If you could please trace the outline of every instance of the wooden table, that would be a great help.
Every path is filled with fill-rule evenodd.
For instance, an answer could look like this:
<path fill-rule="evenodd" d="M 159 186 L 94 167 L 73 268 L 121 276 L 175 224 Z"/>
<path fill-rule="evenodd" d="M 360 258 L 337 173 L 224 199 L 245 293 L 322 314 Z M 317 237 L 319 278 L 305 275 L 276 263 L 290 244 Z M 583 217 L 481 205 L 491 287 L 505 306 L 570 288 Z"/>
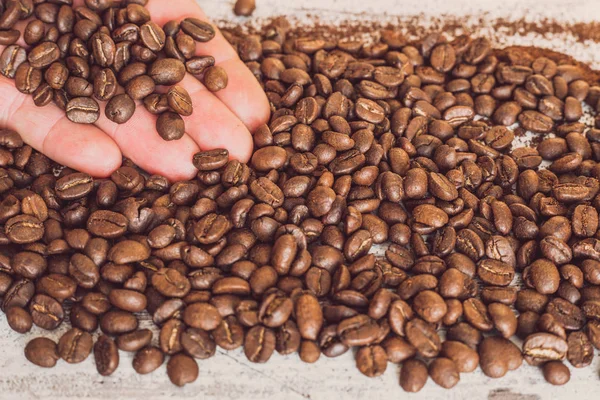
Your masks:
<path fill-rule="evenodd" d="M 525 366 L 501 379 L 488 379 L 478 369 L 475 373 L 462 375 L 460 383 L 451 391 L 440 388 L 430 380 L 419 394 L 405 394 L 398 385 L 399 367 L 390 363 L 383 377 L 370 379 L 360 374 L 354 364 L 353 354 L 349 352 L 336 359 L 321 358 L 317 363 L 310 365 L 302 363 L 296 355 L 282 357 L 276 353 L 266 365 L 249 363 L 242 351 L 225 352 L 219 349 L 215 358 L 199 362 L 200 376 L 196 382 L 181 389 L 171 385 L 166 375 L 165 365 L 150 375 L 140 377 L 131 367 L 132 355 L 121 352 L 120 366 L 112 377 L 102 377 L 96 373 L 93 357 L 78 365 L 70 365 L 62 361 L 53 369 L 38 368 L 27 362 L 23 354 L 23 348 L 30 339 L 43 333 L 35 327 L 28 335 L 18 335 L 8 328 L 4 314 L 0 314 L 0 399 L 137 399 L 141 400 L 160 399 L 287 399 L 311 399 L 316 400 L 355 399 L 359 400 L 413 398 L 433 400 L 476 399 L 503 400 L 532 400 L 543 399 L 600 400 L 600 359 L 597 355 L 592 366 L 581 370 L 572 369 L 571 381 L 567 386 L 553 387 L 545 382 L 538 368 Z M 530 20 L 560 14 L 565 20 L 588 21 L 598 17 L 599 0 L 548 0 L 531 2 L 526 0 L 420 0 L 414 3 L 392 0 L 298 0 L 294 1 L 274 0 L 257 0 L 258 6 L 256 16 L 264 18 L 278 14 L 302 16 L 308 13 L 317 14 L 322 19 L 336 20 L 341 15 L 350 18 L 394 19 L 398 15 L 407 16 L 425 13 L 424 24 L 433 12 L 452 14 L 470 12 L 487 13 L 488 17 L 527 15 Z M 502 37 L 502 32 L 487 32 L 499 43 L 528 43 L 551 47 L 574 55 L 599 67 L 600 48 L 597 43 L 581 43 L 572 38 L 558 39 L 547 36 Z M 207 14 L 218 20 L 232 18 L 232 1 L 216 0 L 199 0 Z M 48 335 L 56 340 L 66 328 Z M 528 14 L 523 11 L 523 3 L 535 11 Z"/>

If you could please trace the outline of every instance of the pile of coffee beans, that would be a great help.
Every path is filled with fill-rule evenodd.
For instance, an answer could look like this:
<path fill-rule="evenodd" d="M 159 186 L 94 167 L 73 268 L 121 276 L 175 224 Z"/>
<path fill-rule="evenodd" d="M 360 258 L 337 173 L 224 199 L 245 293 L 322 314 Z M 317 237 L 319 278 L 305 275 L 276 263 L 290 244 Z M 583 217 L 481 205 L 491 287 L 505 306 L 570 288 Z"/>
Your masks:
<path fill-rule="evenodd" d="M 355 348 L 356 367 L 369 378 L 380 375 L 392 364 L 401 365 L 400 385 L 405 391 L 418 392 L 429 378 L 446 389 L 479 366 L 486 375 L 497 379 L 527 363 L 539 367 L 548 383 L 565 384 L 571 376 L 565 361 L 577 368 L 588 366 L 600 344 L 600 239 L 599 226 L 600 130 L 581 123 L 583 100 L 593 108 L 599 106 L 600 89 L 583 66 L 538 49 L 514 48 L 496 52 L 486 38 L 458 37 L 451 41 L 436 33 L 413 45 L 395 32 L 385 31 L 377 43 L 292 36 L 283 21 L 276 21 L 260 35 L 225 34 L 263 86 L 273 108 L 271 120 L 254 133 L 255 152 L 248 164 L 230 159 L 226 150 L 198 152 L 192 160 L 199 171 L 195 179 L 170 184 L 164 177 L 146 174 L 127 161 L 106 180 L 65 168 L 53 175 L 55 164 L 23 143 L 16 131 L 0 130 L 0 245 L 0 297 L 11 328 L 24 334 L 34 325 L 52 331 L 68 318 L 71 327 L 58 342 L 38 337 L 25 346 L 25 356 L 35 364 L 50 368 L 60 360 L 78 364 L 93 351 L 99 374 L 110 375 L 119 365 L 119 351 L 134 352 L 133 367 L 140 375 L 152 372 L 166 360 L 169 379 L 181 387 L 198 377 L 197 361 L 213 356 L 217 346 L 228 351 L 241 347 L 250 361 L 264 364 L 276 352 L 285 355 L 296 353 L 308 364 L 322 357 L 337 357 Z M 138 317 L 149 313 L 159 333 L 138 327 Z M 529 130 L 538 140 L 530 146 L 518 145 L 515 136 Z M 385 248 L 384 257 L 371 252 L 377 246 Z"/>
<path fill-rule="evenodd" d="M 193 18 L 187 18 L 182 21 L 169 21 L 162 28 L 151 20 L 150 12 L 145 8 L 147 0 L 85 0 L 85 6 L 73 7 L 73 0 L 2 0 L 0 4 L 0 45 L 7 46 L 0 56 L 0 74 L 13 79 L 19 92 L 32 95 L 35 105 L 42 107 L 52 102 L 64 110 L 70 121 L 85 124 L 95 123 L 100 115 L 99 101 L 107 102 L 105 112 L 107 118 L 118 124 L 126 123 L 136 111 L 136 102 L 142 102 L 149 112 L 158 115 L 156 128 L 163 140 L 178 140 L 185 134 L 185 123 L 181 116 L 191 116 L 193 109 L 191 97 L 185 89 L 177 84 L 182 81 L 186 72 L 199 77 L 210 91 L 217 91 L 227 87 L 227 75 L 224 69 L 216 65 L 212 56 L 196 56 L 196 44 L 210 41 L 215 35 L 215 30 L 209 23 Z M 12 28 L 21 20 L 28 21 L 22 35 L 28 49 L 16 44 L 22 33 Z M 165 93 L 161 86 L 171 87 Z"/>

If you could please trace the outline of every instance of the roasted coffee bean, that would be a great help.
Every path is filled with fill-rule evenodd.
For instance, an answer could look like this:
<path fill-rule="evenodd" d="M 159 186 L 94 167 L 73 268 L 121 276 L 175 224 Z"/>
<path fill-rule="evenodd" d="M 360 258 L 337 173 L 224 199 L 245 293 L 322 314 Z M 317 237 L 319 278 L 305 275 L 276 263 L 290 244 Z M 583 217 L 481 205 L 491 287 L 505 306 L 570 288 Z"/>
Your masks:
<path fill-rule="evenodd" d="M 119 355 L 117 347 L 114 341 L 107 336 L 103 335 L 99 337 L 94 345 L 94 356 L 97 370 L 100 375 L 105 376 L 109 376 L 117 369 L 119 362 Z"/>
<path fill-rule="evenodd" d="M 9 308 L 6 312 L 6 318 L 9 325 L 13 330 L 19 333 L 23 334 L 29 332 L 32 326 L 33 321 L 31 315 L 27 311 L 20 307 L 16 306 Z"/>
<path fill-rule="evenodd" d="M 251 362 L 262 363 L 266 362 L 271 356 L 275 348 L 276 337 L 274 332 L 271 329 L 258 325 L 251 328 L 247 333 L 244 340 L 244 351 L 246 356 Z"/>
<path fill-rule="evenodd" d="M 528 336 L 523 344 L 523 353 L 526 361 L 532 365 L 540 365 L 546 362 L 556 360 L 561 360 L 565 358 L 567 354 L 568 346 L 567 342 L 563 339 L 557 336 L 547 333 L 535 333 Z"/>
<path fill-rule="evenodd" d="M 14 78 L 20 65 L 27 61 L 27 54 L 24 49 L 16 45 L 11 45 L 6 47 L 0 56 L 0 73 L 5 76 L 9 78 Z M 30 62 L 31 66 L 35 68 L 40 68 L 40 65 L 35 65 Z"/>
<path fill-rule="evenodd" d="M 178 140 L 182 138 L 185 133 L 185 124 L 182 118 L 177 114 L 173 112 L 165 112 L 159 115 L 157 120 L 156 127 L 157 131 L 162 138 L 167 141 Z"/>
<path fill-rule="evenodd" d="M 72 122 L 86 124 L 91 124 L 96 122 L 99 117 L 99 106 L 95 99 L 87 97 L 78 97 L 70 100 L 66 106 L 66 110 L 67 116 Z"/>
<path fill-rule="evenodd" d="M 127 122 L 133 115 L 135 111 L 136 107 L 135 103 L 129 95 L 125 94 L 120 94 L 115 96 L 110 99 L 106 106 L 105 113 L 108 119 L 114 122 L 119 124 L 123 124 Z"/>
<path fill-rule="evenodd" d="M 387 355 L 385 350 L 380 346 L 366 346 L 359 349 L 356 355 L 356 365 L 360 372 L 369 377 L 374 377 L 379 376 L 385 372 L 387 365 Z"/>
<path fill-rule="evenodd" d="M 234 7 L 234 13 L 239 16 L 251 16 L 254 11 L 256 6 L 255 4 L 255 0 L 237 0 Z"/>
<path fill-rule="evenodd" d="M 27 58 L 32 67 L 41 69 L 47 67 L 51 64 L 58 60 L 60 56 L 60 51 L 56 43 L 49 42 L 45 42 L 38 45 L 31 50 L 28 55 Z M 19 66 L 16 64 L 15 68 Z"/>
<path fill-rule="evenodd" d="M 158 85 L 174 85 L 180 82 L 186 74 L 186 66 L 179 60 L 171 58 L 165 58 L 153 62 L 148 69 L 148 74 L 154 81 Z"/>
<path fill-rule="evenodd" d="M 147 374 L 152 372 L 158 368 L 163 364 L 164 360 L 164 354 L 157 347 L 147 346 L 137 352 L 133 360 L 133 367 L 138 374 Z"/>
<path fill-rule="evenodd" d="M 427 366 L 423 361 L 416 359 L 411 359 L 404 362 L 401 368 L 400 377 L 400 386 L 407 392 L 419 392 L 425 385 L 429 374 L 428 371 Z"/>
<path fill-rule="evenodd" d="M 207 68 L 204 72 L 203 82 L 206 87 L 212 92 L 217 92 L 226 88 L 228 84 L 228 76 L 226 70 L 219 66 L 212 66 Z"/>
<path fill-rule="evenodd" d="M 172 383 L 181 387 L 196 380 L 199 372 L 197 362 L 189 356 L 182 353 L 178 353 L 170 358 L 167 364 L 167 374 Z"/>
<path fill-rule="evenodd" d="M 508 371 L 512 371 L 518 369 L 522 365 L 523 357 L 519 348 L 507 339 L 492 336 L 484 338 L 478 349 L 481 368 L 485 375 L 494 378 L 499 378 L 504 376 Z"/>
<path fill-rule="evenodd" d="M 188 93 L 183 87 L 179 86 L 173 86 L 167 93 L 167 100 L 169 105 L 173 111 L 181 115 L 186 116 L 190 116 L 193 110 L 192 106 L 192 102 L 191 98 Z"/>
<path fill-rule="evenodd" d="M 40 327 L 47 330 L 52 330 L 57 328 L 62 322 L 64 318 L 64 312 L 63 308 L 59 302 L 49 296 L 43 294 L 39 294 L 33 297 L 29 305 L 29 309 L 33 322 Z"/>
<path fill-rule="evenodd" d="M 543 365 L 543 374 L 546 381 L 554 385 L 563 385 L 567 383 L 570 379 L 570 372 L 568 368 L 562 362 L 558 361 L 551 361 Z"/>
<path fill-rule="evenodd" d="M 69 363 L 79 363 L 83 361 L 88 357 L 92 350 L 93 340 L 91 335 L 87 332 L 85 332 L 77 328 L 72 328 L 61 337 L 58 343 L 58 353 L 62 359 Z"/>
<path fill-rule="evenodd" d="M 121 335 L 116 338 L 116 344 L 118 348 L 123 351 L 134 352 L 138 351 L 145 347 L 149 345 L 152 339 L 152 332 L 146 328 L 141 330 L 135 331 Z"/>
<path fill-rule="evenodd" d="M 197 42 L 206 42 L 211 40 L 215 35 L 215 31 L 213 27 L 208 23 L 195 18 L 186 18 L 181 22 L 180 26 L 183 31 L 194 38 Z"/>
<path fill-rule="evenodd" d="M 28 361 L 38 366 L 46 368 L 51 368 L 55 366 L 60 357 L 58 352 L 56 343 L 48 338 L 38 337 L 28 342 L 25 348 L 25 355 Z"/>

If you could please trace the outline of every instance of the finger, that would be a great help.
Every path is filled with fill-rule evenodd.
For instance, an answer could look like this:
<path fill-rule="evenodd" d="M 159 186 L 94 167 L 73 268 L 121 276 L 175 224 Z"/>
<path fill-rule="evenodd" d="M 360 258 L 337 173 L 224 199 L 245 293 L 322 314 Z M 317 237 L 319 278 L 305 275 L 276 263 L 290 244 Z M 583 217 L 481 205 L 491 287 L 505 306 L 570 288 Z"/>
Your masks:
<path fill-rule="evenodd" d="M 23 94 L 17 91 L 12 80 L 1 76 L 0 77 L 0 125 L 19 132 L 25 142 L 37 150 L 43 153 L 58 163 L 99 177 L 106 177 L 121 165 L 122 157 L 119 149 L 115 142 L 99 129 L 92 125 L 78 125 L 68 120 L 64 112 L 52 104 L 42 108 L 35 106 L 31 96 Z"/>
<path fill-rule="evenodd" d="M 157 117 L 148 112 L 139 101 L 136 106 L 136 110 L 131 119 L 124 124 L 119 125 L 109 120 L 105 115 L 106 103 L 100 102 L 101 115 L 95 125 L 104 131 L 117 143 L 124 155 L 130 159 L 138 166 L 152 174 L 160 174 L 172 181 L 188 180 L 194 177 L 198 172 L 192 164 L 193 155 L 199 151 L 199 147 L 189 135 L 185 134 L 181 139 L 173 141 L 164 141 L 156 131 L 156 123 Z"/>
<path fill-rule="evenodd" d="M 261 125 L 267 122 L 270 112 L 269 103 L 262 89 L 254 76 L 237 55 L 235 51 L 223 36 L 217 29 L 214 39 L 206 43 L 198 43 L 196 55 L 212 55 L 215 59 L 215 63 L 225 69 L 228 75 L 228 87 L 214 94 L 223 102 L 241 119 L 248 128 L 252 132 Z M 207 17 L 194 0 L 178 0 L 176 8 L 171 2 L 161 0 L 150 0 L 147 7 L 156 23 L 162 25 L 170 20 L 181 20 L 188 17 L 192 17 L 207 21 Z"/>
<path fill-rule="evenodd" d="M 249 160 L 253 146 L 251 134 L 244 124 L 233 113 L 228 107 L 210 92 L 198 81 L 192 76 L 188 74 L 180 84 L 189 92 L 195 109 L 190 117 L 184 117 L 187 132 L 196 142 L 202 150 L 209 150 L 217 148 L 224 148 L 229 151 L 230 157 L 245 162 Z"/>

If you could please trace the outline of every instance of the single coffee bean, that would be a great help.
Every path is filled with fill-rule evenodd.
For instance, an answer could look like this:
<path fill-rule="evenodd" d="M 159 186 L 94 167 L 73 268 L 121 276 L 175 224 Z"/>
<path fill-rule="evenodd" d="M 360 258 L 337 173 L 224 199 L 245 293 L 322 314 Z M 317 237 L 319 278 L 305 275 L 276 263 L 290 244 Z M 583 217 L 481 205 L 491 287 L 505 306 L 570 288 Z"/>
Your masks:
<path fill-rule="evenodd" d="M 6 311 L 6 315 L 7 321 L 10 327 L 15 331 L 22 334 L 29 332 L 32 326 L 33 321 L 31 315 L 24 309 L 20 307 L 11 307 Z"/>
<path fill-rule="evenodd" d="M 219 66 L 211 66 L 206 69 L 204 73 L 203 83 L 207 87 L 209 91 L 213 92 L 217 92 L 226 88 L 228 84 L 228 76 L 226 70 Z"/>
<path fill-rule="evenodd" d="M 404 362 L 401 368 L 400 377 L 400 386 L 407 392 L 417 393 L 425 386 L 429 373 L 428 372 L 427 366 L 423 361 L 416 359 L 411 359 Z"/>
<path fill-rule="evenodd" d="M 164 360 L 164 354 L 157 347 L 147 346 L 138 351 L 134 357 L 133 362 L 133 367 L 135 371 L 139 374 L 148 374 L 159 368 L 163 364 Z"/>
<path fill-rule="evenodd" d="M 197 363 L 193 358 L 180 352 L 170 358 L 167 364 L 167 374 L 172 383 L 181 387 L 196 380 L 199 372 Z"/>
<path fill-rule="evenodd" d="M 27 59 L 32 67 L 40 69 L 47 67 L 59 59 L 60 55 L 60 51 L 56 43 L 48 42 L 44 42 L 31 49 L 27 57 Z M 16 64 L 15 68 L 19 66 Z M 13 60 L 13 64 L 15 63 Z"/>
<path fill-rule="evenodd" d="M 10 45 L 4 49 L 0 57 L 0 73 L 5 76 L 9 78 L 14 78 L 20 65 L 27 61 L 27 54 L 25 50 L 17 45 Z M 42 68 L 38 65 L 30 62 L 30 65 L 35 68 Z"/>
<path fill-rule="evenodd" d="M 429 374 L 433 381 L 440 386 L 448 389 L 453 387 L 457 384 L 460 379 L 459 373 L 458 369 L 456 365 L 451 359 L 443 357 L 439 357 L 434 360 L 429 366 Z"/>
<path fill-rule="evenodd" d="M 103 376 L 109 376 L 117 369 L 119 362 L 119 355 L 117 347 L 114 341 L 106 335 L 101 335 L 97 340 L 93 348 L 96 367 L 99 374 Z"/>
<path fill-rule="evenodd" d="M 43 294 L 39 294 L 34 296 L 29 305 L 29 309 L 33 322 L 40 327 L 47 330 L 52 330 L 57 328 L 62 322 L 64 318 L 64 312 L 63 308 L 59 302 L 49 296 Z"/>
<path fill-rule="evenodd" d="M 40 86 L 42 82 L 42 71 L 38 69 L 32 67 L 28 62 L 23 62 L 25 63 L 20 64 L 15 73 L 15 85 L 18 90 L 23 93 L 28 94 L 33 94 Z"/>
<path fill-rule="evenodd" d="M 168 104 L 172 111 L 183 116 L 189 116 L 193 113 L 192 101 L 190 96 L 184 88 L 180 86 L 172 86 L 167 93 L 167 98 Z"/>
<path fill-rule="evenodd" d="M 180 82 L 186 74 L 186 66 L 179 60 L 172 58 L 165 58 L 153 62 L 148 69 L 148 74 L 154 81 L 158 85 L 174 85 Z"/>
<path fill-rule="evenodd" d="M 256 7 L 255 2 L 255 0 L 237 0 L 234 7 L 234 13 L 239 16 L 251 16 L 254 11 Z"/>
<path fill-rule="evenodd" d="M 146 47 L 155 52 L 161 51 L 165 44 L 166 35 L 162 28 L 161 28 L 155 23 L 150 21 L 140 26 L 140 38 Z"/>
<path fill-rule="evenodd" d="M 41 337 L 30 340 L 25 348 L 25 355 L 28 361 L 38 366 L 46 368 L 51 368 L 55 366 L 60 357 L 58 353 L 57 346 L 55 342 L 47 338 Z"/>
<path fill-rule="evenodd" d="M 163 139 L 168 141 L 177 140 L 181 139 L 185 133 L 185 124 L 182 118 L 177 114 L 173 112 L 164 112 L 158 117 L 156 125 L 156 129 L 159 134 Z"/>
<path fill-rule="evenodd" d="M 547 333 L 535 333 L 528 336 L 523 344 L 523 352 L 525 360 L 532 365 L 540 365 L 547 361 L 560 360 L 564 359 L 567 355 L 568 345 L 565 340 L 557 336 Z"/>
<path fill-rule="evenodd" d="M 186 69 L 188 73 L 195 75 L 200 75 L 204 73 L 207 68 L 214 66 L 215 62 L 214 57 L 210 56 L 197 56 L 191 58 L 185 62 Z"/>
<path fill-rule="evenodd" d="M 67 116 L 72 122 L 86 124 L 93 124 L 99 119 L 99 106 L 95 99 L 87 97 L 78 97 L 69 101 L 66 107 Z"/>
<path fill-rule="evenodd" d="M 543 373 L 545 380 L 553 385 L 563 385 L 567 383 L 570 379 L 570 372 L 568 368 L 562 362 L 558 361 L 551 361 L 544 364 L 543 369 Z"/>
<path fill-rule="evenodd" d="M 148 329 L 142 329 L 121 335 L 116 338 L 116 344 L 119 350 L 131 352 L 136 352 L 149 345 L 152 339 L 152 332 Z"/>
<path fill-rule="evenodd" d="M 214 38 L 215 34 L 214 28 L 208 23 L 200 20 L 196 18 L 186 18 L 181 22 L 180 26 L 183 31 L 187 34 L 193 37 L 195 41 L 202 42 L 207 42 Z"/>
<path fill-rule="evenodd" d="M 360 372 L 369 377 L 374 377 L 382 375 L 385 371 L 387 367 L 387 354 L 383 347 L 376 345 L 378 346 L 366 346 L 359 349 L 356 355 L 356 365 Z"/>
<path fill-rule="evenodd" d="M 274 332 L 271 329 L 258 325 L 251 328 L 247 333 L 244 340 L 244 351 L 246 356 L 251 362 L 264 363 L 270 358 L 275 348 L 276 337 Z"/>
<path fill-rule="evenodd" d="M 93 342 L 92 336 L 87 332 L 85 332 L 77 328 L 72 328 L 61 337 L 58 343 L 58 353 L 60 357 L 69 363 L 79 363 L 83 361 L 88 357 L 92 350 Z"/>
<path fill-rule="evenodd" d="M 186 352 L 193 357 L 199 359 L 206 359 L 211 357 L 215 354 L 216 348 L 216 344 L 208 333 L 203 330 L 195 328 L 188 328 L 181 333 L 181 345 Z"/>
<path fill-rule="evenodd" d="M 485 375 L 494 378 L 499 378 L 505 375 L 508 371 L 512 371 L 517 369 L 522 365 L 523 357 L 519 348 L 510 341 L 504 338 L 492 336 L 484 338 L 478 349 L 480 360 L 480 366 Z"/>
<path fill-rule="evenodd" d="M 132 98 L 127 94 L 120 94 L 111 98 L 108 102 L 106 106 L 105 113 L 107 118 L 112 121 L 118 124 L 123 124 L 127 122 L 133 115 L 136 109 L 136 105 Z"/>

